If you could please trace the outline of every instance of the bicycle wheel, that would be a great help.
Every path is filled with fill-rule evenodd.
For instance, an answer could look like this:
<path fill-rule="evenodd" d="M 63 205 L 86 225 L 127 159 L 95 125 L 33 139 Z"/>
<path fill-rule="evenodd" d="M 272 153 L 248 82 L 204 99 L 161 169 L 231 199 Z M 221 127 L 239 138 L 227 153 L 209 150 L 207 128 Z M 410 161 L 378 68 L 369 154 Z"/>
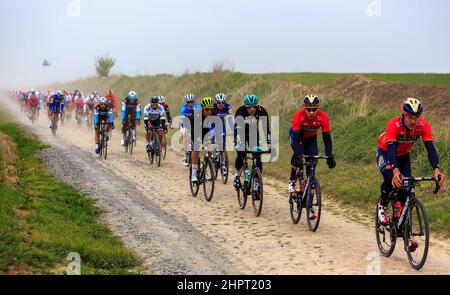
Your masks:
<path fill-rule="evenodd" d="M 423 204 L 419 199 L 415 199 L 414 202 L 411 202 L 405 223 L 404 237 L 407 254 L 409 262 L 412 268 L 418 270 L 422 268 L 426 261 L 429 244 L 429 223 L 426 209 Z"/>
<path fill-rule="evenodd" d="M 290 212 L 291 218 L 293 223 L 296 224 L 298 223 L 301 217 L 302 211 L 302 204 L 301 200 L 302 196 L 301 193 L 290 193 L 289 202 L 290 208 Z"/>
<path fill-rule="evenodd" d="M 394 217 L 394 211 L 393 200 L 389 200 L 388 208 L 392 208 L 389 211 L 389 223 L 386 227 L 380 223 L 378 216 L 378 204 L 376 205 L 375 216 L 375 229 L 376 237 L 378 248 L 382 256 L 387 257 L 391 256 L 394 250 L 396 245 L 397 235 L 397 229 L 395 225 L 396 220 Z"/>
<path fill-rule="evenodd" d="M 134 146 L 132 138 L 131 132 L 129 132 L 129 136 L 128 141 L 129 146 L 128 150 L 129 150 L 131 156 L 133 153 L 133 146 Z"/>
<path fill-rule="evenodd" d="M 215 180 L 214 169 L 214 165 L 212 160 L 206 157 L 205 161 L 205 165 L 203 173 L 204 173 L 203 180 L 203 186 L 204 194 L 206 201 L 210 202 L 212 198 L 214 193 L 214 186 Z"/>
<path fill-rule="evenodd" d="M 220 164 L 220 168 L 222 180 L 222 183 L 225 184 L 227 183 L 229 171 L 228 158 L 228 153 L 225 151 L 224 151 L 221 153 L 225 155 L 225 165 L 223 163 L 223 161 L 221 157 Z M 225 176 L 222 168 L 223 164 L 225 167 L 226 169 L 226 174 Z"/>
<path fill-rule="evenodd" d="M 161 165 L 161 147 L 157 140 L 155 145 L 156 158 L 156 162 L 158 167 L 162 166 Z"/>
<path fill-rule="evenodd" d="M 162 159 L 165 160 L 166 156 L 167 149 L 167 145 L 165 140 L 165 136 L 164 138 L 164 141 L 162 145 L 161 144 L 161 149 Z"/>
<path fill-rule="evenodd" d="M 189 167 L 188 165 L 189 173 L 189 183 L 192 196 L 195 197 L 197 196 L 199 189 L 199 182 L 197 181 L 196 183 L 192 183 L 191 179 L 192 175 L 192 162 L 191 155 L 189 155 Z"/>
<path fill-rule="evenodd" d="M 215 179 L 216 181 L 218 176 L 220 164 L 221 160 L 221 156 L 220 152 L 216 152 L 214 156 L 213 165 L 214 163 L 214 168 L 215 176 L 214 174 Z"/>
<path fill-rule="evenodd" d="M 56 123 L 57 125 L 55 118 L 53 118 L 52 121 L 51 127 L 52 135 L 55 136 L 56 136 L 56 131 L 57 127 Z"/>
<path fill-rule="evenodd" d="M 252 200 L 253 209 L 254 209 L 255 216 L 259 216 L 261 214 L 263 202 L 263 188 L 262 175 L 259 168 L 257 167 L 253 169 L 253 172 L 250 184 Z"/>
<path fill-rule="evenodd" d="M 243 175 L 245 173 L 241 172 L 240 176 L 239 176 L 241 181 L 239 182 L 243 185 L 242 186 L 241 188 L 235 188 L 237 195 L 238 202 L 241 209 L 243 209 L 246 207 L 247 199 L 248 193 L 247 195 L 248 189 L 247 190 L 248 183 L 242 180 L 244 180 L 245 179 Z M 242 168 L 241 171 L 244 171 L 245 169 L 246 168 Z"/>
<path fill-rule="evenodd" d="M 308 189 L 309 191 L 307 196 L 306 211 L 307 221 L 309 229 L 313 232 L 315 232 L 319 226 L 321 214 L 321 194 L 319 181 L 316 179 L 312 179 L 311 183 Z M 316 218 L 312 220 L 311 215 L 316 213 Z"/>
<path fill-rule="evenodd" d="M 107 158 L 108 148 L 108 142 L 105 137 L 107 136 L 104 135 L 103 143 L 102 145 L 104 160 L 108 159 Z"/>

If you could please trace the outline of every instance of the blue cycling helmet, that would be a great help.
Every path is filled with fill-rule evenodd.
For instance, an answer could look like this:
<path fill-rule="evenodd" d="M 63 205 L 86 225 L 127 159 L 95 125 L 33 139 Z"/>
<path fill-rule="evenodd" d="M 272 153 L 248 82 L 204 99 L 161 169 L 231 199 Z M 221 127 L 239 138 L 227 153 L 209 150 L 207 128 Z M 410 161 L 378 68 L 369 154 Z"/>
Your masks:
<path fill-rule="evenodd" d="M 128 95 L 128 98 L 131 100 L 136 100 L 137 98 L 137 93 L 134 91 L 130 91 Z"/>

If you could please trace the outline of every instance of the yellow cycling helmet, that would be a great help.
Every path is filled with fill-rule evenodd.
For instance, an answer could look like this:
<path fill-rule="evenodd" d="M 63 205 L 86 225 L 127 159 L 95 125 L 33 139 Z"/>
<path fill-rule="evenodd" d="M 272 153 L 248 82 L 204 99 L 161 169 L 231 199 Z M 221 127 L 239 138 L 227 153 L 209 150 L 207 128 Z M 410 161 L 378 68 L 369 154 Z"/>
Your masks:
<path fill-rule="evenodd" d="M 201 106 L 202 108 L 213 109 L 214 107 L 214 100 L 210 97 L 206 97 L 204 98 L 203 98 L 201 102 Z"/>

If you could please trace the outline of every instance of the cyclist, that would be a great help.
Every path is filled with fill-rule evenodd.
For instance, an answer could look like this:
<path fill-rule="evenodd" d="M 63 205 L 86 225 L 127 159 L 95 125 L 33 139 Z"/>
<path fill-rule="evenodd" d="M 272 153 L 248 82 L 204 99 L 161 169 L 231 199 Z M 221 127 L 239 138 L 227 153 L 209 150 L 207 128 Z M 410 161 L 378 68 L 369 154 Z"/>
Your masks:
<path fill-rule="evenodd" d="M 132 140 L 135 141 L 136 139 L 136 125 L 140 125 L 141 112 L 141 108 L 137 93 L 134 91 L 130 91 L 127 96 L 123 99 L 121 113 L 122 130 L 122 134 L 121 145 L 124 146 L 125 144 L 125 135 L 126 129 L 128 124 L 131 124 Z M 129 114 L 132 122 L 128 122 L 128 116 Z"/>
<path fill-rule="evenodd" d="M 269 145 L 271 144 L 271 136 L 268 111 L 262 106 L 258 104 L 259 100 L 257 96 L 253 94 L 245 95 L 244 101 L 244 105 L 241 106 L 236 110 L 234 128 L 234 142 L 237 153 L 237 157 L 235 163 L 235 175 L 233 183 L 234 187 L 239 188 L 242 186 L 239 176 L 244 163 L 247 147 L 252 151 L 256 151 L 261 150 L 262 141 L 261 143 L 258 126 L 261 119 L 266 140 Z M 262 168 L 261 155 L 257 152 L 252 155 L 255 157 L 257 165 L 262 173 Z M 250 134 L 250 126 L 252 130 L 256 130 L 256 137 Z M 245 134 L 243 141 L 241 135 L 243 126 Z"/>
<path fill-rule="evenodd" d="M 99 154 L 101 149 L 99 145 L 100 139 L 100 125 L 101 121 L 105 121 L 106 124 L 105 129 L 106 133 L 109 133 L 110 129 L 114 127 L 113 114 L 112 110 L 108 104 L 108 100 L 104 97 L 99 98 L 99 104 L 95 107 L 94 116 L 95 138 L 96 149 L 95 150 L 96 154 Z M 108 135 L 106 135 L 106 141 L 110 140 L 109 139 Z"/>
<path fill-rule="evenodd" d="M 150 144 L 150 134 L 149 130 L 153 127 L 155 128 L 160 143 L 162 143 L 166 129 L 167 128 L 165 123 L 166 119 L 166 114 L 163 106 L 159 104 L 160 99 L 156 96 L 150 98 L 150 104 L 147 105 L 144 110 L 144 123 L 146 131 L 145 140 L 146 138 L 146 147 L 147 153 L 151 151 L 152 142 Z"/>
<path fill-rule="evenodd" d="M 55 117 L 57 122 L 60 115 L 64 113 L 64 96 L 62 92 L 63 91 L 58 90 L 58 91 L 50 96 L 49 105 L 49 127 L 51 128 L 52 119 Z"/>
<path fill-rule="evenodd" d="M 201 108 L 201 104 L 195 103 L 196 97 L 192 94 L 186 94 L 185 98 L 185 102 L 182 107 L 180 112 L 181 120 L 181 126 L 180 130 L 183 140 L 184 157 L 183 162 L 186 167 L 189 165 L 189 158 L 188 160 L 189 153 L 187 148 L 189 144 L 189 137 L 187 133 L 188 131 L 186 127 L 186 124 L 190 123 L 189 129 L 194 123 L 194 110 Z"/>
<path fill-rule="evenodd" d="M 29 115 L 30 120 L 31 119 L 35 119 L 37 114 L 37 111 L 39 107 L 39 96 L 34 89 L 31 89 L 27 99 Z"/>
<path fill-rule="evenodd" d="M 198 182 L 197 174 L 198 170 L 199 156 L 199 150 L 196 144 L 204 144 L 205 136 L 209 133 L 210 140 L 211 144 L 209 147 L 208 152 L 214 151 L 214 140 L 215 136 L 214 131 L 214 124 L 210 123 L 208 127 L 204 126 L 205 119 L 214 114 L 214 100 L 209 97 L 204 97 L 201 102 L 201 111 L 196 111 L 193 115 L 193 120 L 201 120 L 201 124 L 202 128 L 201 134 L 195 134 L 194 124 L 191 124 L 191 139 L 190 150 L 192 150 L 192 171 L 191 182 L 193 183 Z"/>
<path fill-rule="evenodd" d="M 116 119 L 118 115 L 118 105 L 116 96 L 113 94 L 112 90 L 108 90 L 108 91 L 106 94 L 105 98 L 108 100 L 109 108 L 113 110 L 113 115 L 114 119 Z"/>
<path fill-rule="evenodd" d="M 162 105 L 165 111 L 167 119 L 167 121 L 170 125 L 172 129 L 172 120 L 170 112 L 170 109 L 168 104 L 164 96 L 158 96 L 159 100 L 159 104 Z"/>
<path fill-rule="evenodd" d="M 222 125 L 222 135 L 223 141 L 221 150 L 224 151 L 226 150 L 226 130 L 225 117 L 226 117 L 231 130 L 235 129 L 234 128 L 233 115 L 232 106 L 226 102 L 227 96 L 223 93 L 218 93 L 215 97 L 214 111 L 216 115 L 221 119 Z M 222 155 L 222 167 L 221 167 L 224 177 L 227 173 L 226 162 L 226 158 L 224 152 Z"/>
<path fill-rule="evenodd" d="M 77 92 L 77 93 L 74 98 L 74 104 L 75 114 L 76 120 L 81 120 L 82 118 L 83 111 L 84 107 L 84 102 L 85 100 L 81 92 Z"/>
<path fill-rule="evenodd" d="M 296 185 L 296 171 L 302 164 L 302 156 L 303 154 L 311 156 L 318 155 L 317 133 L 320 128 L 322 129 L 322 136 L 325 148 L 325 154 L 328 156 L 327 163 L 330 169 L 333 169 L 336 165 L 332 151 L 332 144 L 330 123 L 328 115 L 323 111 L 319 109 L 320 99 L 317 95 L 312 94 L 305 96 L 303 100 L 304 108 L 297 111 L 292 118 L 292 125 L 289 131 L 290 143 L 293 150 L 293 154 L 291 158 L 291 173 L 289 185 L 289 190 L 292 194 L 298 192 Z M 307 175 L 309 175 L 309 171 L 310 167 L 306 166 Z"/>
<path fill-rule="evenodd" d="M 90 121 L 90 126 L 92 126 L 92 121 L 89 120 L 92 120 L 95 107 L 97 105 L 98 101 L 96 99 L 94 94 L 90 94 L 84 101 L 84 112 L 86 116 L 86 121 Z"/>
<path fill-rule="evenodd" d="M 380 171 L 383 177 L 383 182 L 381 185 L 381 193 L 378 208 L 379 219 L 381 224 L 386 225 L 389 223 L 388 210 L 388 197 L 393 187 L 400 188 L 402 184 L 403 177 L 411 177 L 411 171 L 410 152 L 416 140 L 421 136 L 427 150 L 430 163 L 434 170 L 434 175 L 437 180 L 441 177 L 439 184 L 440 188 L 444 183 L 445 177 L 440 171 L 439 166 L 438 155 L 433 142 L 431 127 L 428 121 L 422 118 L 423 106 L 419 100 L 414 98 L 408 98 L 402 102 L 401 109 L 402 115 L 395 117 L 388 122 L 385 130 L 378 139 L 378 150 L 376 160 Z M 406 190 L 399 189 L 399 196 L 402 200 L 406 198 Z"/>

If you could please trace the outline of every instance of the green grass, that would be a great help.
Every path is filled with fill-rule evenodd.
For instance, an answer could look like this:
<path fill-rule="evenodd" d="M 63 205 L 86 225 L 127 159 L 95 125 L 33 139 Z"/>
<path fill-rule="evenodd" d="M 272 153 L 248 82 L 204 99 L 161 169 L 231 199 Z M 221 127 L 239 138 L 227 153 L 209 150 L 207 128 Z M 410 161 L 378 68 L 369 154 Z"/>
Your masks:
<path fill-rule="evenodd" d="M 450 87 L 450 74 L 434 74 L 428 73 L 420 74 L 416 74 L 410 73 L 412 74 L 364 74 L 364 76 L 371 78 L 379 79 L 388 82 L 395 82 L 407 84 L 425 84 L 436 85 L 446 87 Z"/>
<path fill-rule="evenodd" d="M 133 252 L 125 248 L 120 239 L 112 235 L 109 229 L 98 221 L 101 212 L 92 201 L 69 186 L 57 180 L 49 173 L 45 169 L 44 163 L 32 154 L 46 147 L 17 125 L 12 123 L 7 119 L 5 114 L 0 112 L 0 132 L 9 136 L 16 146 L 18 179 L 18 183 L 7 183 L 4 178 L 1 179 L 0 192 L 1 199 L 0 206 L 0 273 L 8 273 L 13 268 L 20 269 L 28 273 L 59 273 L 64 272 L 67 265 L 66 257 L 71 252 L 78 252 L 81 257 L 81 274 L 133 274 L 140 267 L 141 262 Z"/>
<path fill-rule="evenodd" d="M 302 84 L 309 86 L 318 86 L 323 87 L 332 85 L 338 80 L 345 77 L 351 76 L 351 74 L 337 73 L 311 73 L 306 72 L 302 73 L 276 73 L 262 74 L 261 77 L 268 78 L 276 80 L 294 82 Z"/>

